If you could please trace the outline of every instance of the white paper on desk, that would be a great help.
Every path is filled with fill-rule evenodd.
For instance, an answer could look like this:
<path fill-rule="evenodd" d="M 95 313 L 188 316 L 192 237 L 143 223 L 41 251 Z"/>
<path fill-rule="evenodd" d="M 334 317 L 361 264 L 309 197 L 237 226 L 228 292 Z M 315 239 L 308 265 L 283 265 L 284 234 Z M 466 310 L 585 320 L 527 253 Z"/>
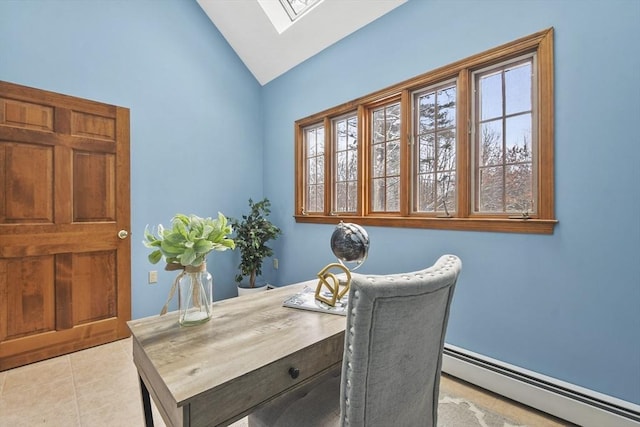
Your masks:
<path fill-rule="evenodd" d="M 288 298 L 283 302 L 283 306 L 293 308 L 320 312 L 346 316 L 348 303 L 348 295 L 346 295 L 341 299 L 337 301 L 335 307 L 332 307 L 327 304 L 315 299 L 315 289 L 305 287 L 302 292 L 300 292 Z M 328 293 L 325 296 L 330 299 L 332 294 Z"/>

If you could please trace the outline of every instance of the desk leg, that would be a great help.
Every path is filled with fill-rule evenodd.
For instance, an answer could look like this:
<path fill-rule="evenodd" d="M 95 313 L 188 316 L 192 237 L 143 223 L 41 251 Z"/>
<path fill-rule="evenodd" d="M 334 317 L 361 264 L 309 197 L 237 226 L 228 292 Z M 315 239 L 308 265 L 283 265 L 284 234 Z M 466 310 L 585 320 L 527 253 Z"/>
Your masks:
<path fill-rule="evenodd" d="M 143 407 L 144 410 L 145 424 L 146 427 L 154 427 L 153 415 L 152 413 L 150 397 L 149 392 L 141 377 L 139 377 Z"/>

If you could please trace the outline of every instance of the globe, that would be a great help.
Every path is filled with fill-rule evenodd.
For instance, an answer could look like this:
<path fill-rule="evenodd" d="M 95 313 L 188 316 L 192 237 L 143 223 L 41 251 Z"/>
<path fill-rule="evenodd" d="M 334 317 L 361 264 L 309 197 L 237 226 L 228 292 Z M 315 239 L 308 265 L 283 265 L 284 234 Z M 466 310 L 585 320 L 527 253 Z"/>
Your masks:
<path fill-rule="evenodd" d="M 355 263 L 355 267 L 350 270 L 355 270 L 361 266 L 367 258 L 369 247 L 369 238 L 365 229 L 358 225 L 353 223 L 345 223 L 341 221 L 332 234 L 331 239 L 331 247 L 332 251 L 342 265 L 346 267 L 344 263 Z"/>

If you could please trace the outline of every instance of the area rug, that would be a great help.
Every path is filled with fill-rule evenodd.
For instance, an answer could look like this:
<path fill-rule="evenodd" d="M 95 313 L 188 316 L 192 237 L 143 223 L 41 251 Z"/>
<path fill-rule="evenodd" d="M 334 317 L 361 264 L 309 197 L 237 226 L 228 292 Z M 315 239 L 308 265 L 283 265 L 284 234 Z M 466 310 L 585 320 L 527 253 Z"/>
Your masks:
<path fill-rule="evenodd" d="M 447 375 L 443 375 L 440 383 L 437 427 L 577 427 L 572 424 L 554 418 L 482 389 Z M 229 427 L 248 427 L 247 419 L 245 418 L 233 424 Z M 302 422 L 299 427 L 311 427 Z"/>
<path fill-rule="evenodd" d="M 481 406 L 477 405 L 473 402 L 461 397 L 454 396 L 441 392 L 439 397 L 438 414 L 438 427 L 523 427 L 525 426 L 516 422 Z"/>

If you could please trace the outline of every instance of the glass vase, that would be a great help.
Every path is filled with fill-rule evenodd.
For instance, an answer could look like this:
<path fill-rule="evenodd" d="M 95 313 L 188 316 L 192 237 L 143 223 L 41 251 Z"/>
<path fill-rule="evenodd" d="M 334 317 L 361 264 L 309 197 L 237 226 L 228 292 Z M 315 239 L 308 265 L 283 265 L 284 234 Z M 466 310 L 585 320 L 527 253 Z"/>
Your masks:
<path fill-rule="evenodd" d="M 198 266 L 186 266 L 184 272 L 178 283 L 179 324 L 182 326 L 188 326 L 200 324 L 209 320 L 212 314 L 213 282 L 212 276 L 206 269 L 206 262 Z"/>

